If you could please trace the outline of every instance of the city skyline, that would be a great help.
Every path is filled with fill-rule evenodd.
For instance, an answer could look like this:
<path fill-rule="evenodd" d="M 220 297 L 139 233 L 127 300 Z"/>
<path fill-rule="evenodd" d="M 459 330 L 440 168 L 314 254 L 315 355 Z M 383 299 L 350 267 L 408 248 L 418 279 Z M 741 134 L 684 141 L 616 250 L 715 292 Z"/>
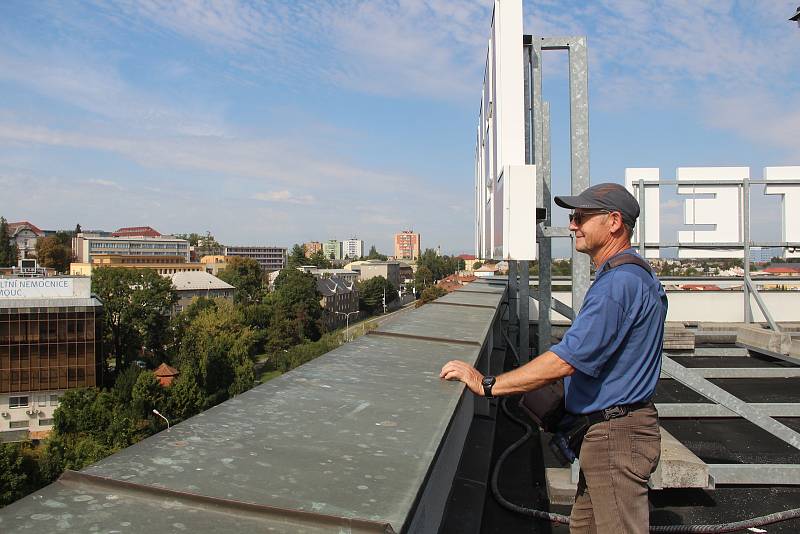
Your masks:
<path fill-rule="evenodd" d="M 447 254 L 472 253 L 474 130 L 492 3 L 487 1 L 431 1 L 427 2 L 371 3 L 354 2 L 197 4 L 193 2 L 81 3 L 3 3 L 0 8 L 4 45 L 0 53 L 0 185 L 25 200 L 4 203 L 0 212 L 9 220 L 28 220 L 43 228 L 70 229 L 78 222 L 86 228 L 150 225 L 170 234 L 211 230 L 221 243 L 291 245 L 327 235 L 355 235 L 382 251 L 391 251 L 393 234 L 406 227 L 425 235 L 426 244 Z M 525 32 L 540 35 L 588 35 L 589 50 L 591 182 L 622 181 L 625 167 L 659 167 L 666 178 L 683 166 L 745 165 L 755 177 L 767 165 L 798 165 L 794 140 L 800 137 L 798 28 L 787 20 L 797 6 L 789 0 L 751 4 L 670 2 L 656 9 L 643 1 L 585 5 L 541 0 L 524 2 Z M 566 118 L 566 73 L 557 54 L 543 66 L 552 75 L 544 89 L 553 109 L 553 194 L 567 193 L 569 165 Z M 765 229 L 771 224 L 769 203 L 752 221 Z M 565 224 L 567 215 L 556 210 L 554 224 Z"/>

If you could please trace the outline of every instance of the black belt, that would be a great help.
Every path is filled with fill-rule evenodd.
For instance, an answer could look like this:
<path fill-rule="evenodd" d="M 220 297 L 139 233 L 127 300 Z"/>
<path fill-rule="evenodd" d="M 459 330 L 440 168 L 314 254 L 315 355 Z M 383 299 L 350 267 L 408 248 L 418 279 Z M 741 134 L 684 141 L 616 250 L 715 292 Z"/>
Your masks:
<path fill-rule="evenodd" d="M 643 401 L 629 404 L 613 406 L 602 410 L 585 414 L 590 426 L 597 423 L 625 416 L 631 412 L 645 407 L 652 406 L 652 401 Z"/>

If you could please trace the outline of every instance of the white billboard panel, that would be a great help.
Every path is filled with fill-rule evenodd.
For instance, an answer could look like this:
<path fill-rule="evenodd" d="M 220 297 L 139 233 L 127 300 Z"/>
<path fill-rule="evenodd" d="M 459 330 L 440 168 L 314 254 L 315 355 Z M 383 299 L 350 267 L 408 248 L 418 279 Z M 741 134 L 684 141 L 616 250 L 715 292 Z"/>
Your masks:
<path fill-rule="evenodd" d="M 781 234 L 781 241 L 790 242 L 800 242 L 800 185 L 765 185 L 765 195 L 781 195 L 781 217 L 782 221 Z M 784 166 L 780 167 L 764 167 L 764 177 L 765 181 L 784 180 L 800 180 L 800 166 Z M 785 250 L 785 257 L 790 258 L 800 257 L 800 249 L 791 249 Z"/>
<path fill-rule="evenodd" d="M 743 238 L 742 223 L 740 215 L 742 199 L 739 185 L 716 185 L 710 184 L 706 186 L 678 186 L 678 194 L 693 195 L 684 201 L 684 225 L 702 225 L 714 227 L 701 229 L 683 230 L 678 232 L 678 244 L 728 243 L 741 242 Z M 730 180 L 741 181 L 749 176 L 749 167 L 689 167 L 677 169 L 677 181 Z M 679 258 L 743 258 L 743 249 L 707 249 L 679 248 Z"/>
<path fill-rule="evenodd" d="M 66 278 L 0 278 L 0 299 L 31 299 L 54 298 L 72 298 L 75 294 L 74 279 Z"/>
<path fill-rule="evenodd" d="M 529 211 L 533 224 L 530 230 L 534 242 L 518 248 L 521 238 L 508 241 L 508 235 L 522 236 L 522 229 L 510 231 L 505 224 L 513 224 L 518 218 L 505 214 L 513 206 L 508 200 L 508 187 L 503 178 L 504 168 L 525 166 L 525 125 L 522 5 L 521 0 L 495 0 L 487 54 L 476 141 L 475 189 L 476 203 L 476 221 L 475 236 L 476 254 L 482 258 L 525 260 L 535 258 L 536 249 L 535 244 L 535 173 L 518 171 L 514 176 L 532 177 L 532 183 L 525 186 L 516 183 L 515 191 L 526 191 L 524 198 L 514 194 L 513 210 Z M 522 213 L 519 220 L 526 220 Z"/>

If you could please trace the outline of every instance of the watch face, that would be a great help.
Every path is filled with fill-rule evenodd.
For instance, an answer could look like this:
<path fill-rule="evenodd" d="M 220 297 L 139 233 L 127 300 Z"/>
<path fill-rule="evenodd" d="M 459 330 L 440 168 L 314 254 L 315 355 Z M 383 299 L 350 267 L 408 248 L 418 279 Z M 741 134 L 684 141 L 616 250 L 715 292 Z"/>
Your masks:
<path fill-rule="evenodd" d="M 495 382 L 495 377 L 493 376 L 487 376 L 483 378 L 482 383 L 485 386 L 492 386 Z"/>

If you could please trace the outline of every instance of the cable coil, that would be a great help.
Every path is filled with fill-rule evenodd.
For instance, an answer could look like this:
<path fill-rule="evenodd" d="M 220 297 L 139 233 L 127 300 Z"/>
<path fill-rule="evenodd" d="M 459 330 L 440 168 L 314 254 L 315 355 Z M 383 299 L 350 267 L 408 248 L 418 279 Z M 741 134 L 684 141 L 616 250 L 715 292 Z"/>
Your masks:
<path fill-rule="evenodd" d="M 504 398 L 501 404 L 503 411 L 509 419 L 526 429 L 525 434 L 505 450 L 498 459 L 491 477 L 491 486 L 492 494 L 499 504 L 510 511 L 531 517 L 556 523 L 568 525 L 570 521 L 568 516 L 518 505 L 507 500 L 500 493 L 498 483 L 500 471 L 505 460 L 534 435 L 530 425 L 513 415 L 508 408 L 508 398 Z M 746 520 L 719 524 L 695 525 L 651 525 L 649 531 L 656 533 L 721 533 L 732 532 L 793 519 L 800 518 L 800 508 L 792 509 Z"/>

